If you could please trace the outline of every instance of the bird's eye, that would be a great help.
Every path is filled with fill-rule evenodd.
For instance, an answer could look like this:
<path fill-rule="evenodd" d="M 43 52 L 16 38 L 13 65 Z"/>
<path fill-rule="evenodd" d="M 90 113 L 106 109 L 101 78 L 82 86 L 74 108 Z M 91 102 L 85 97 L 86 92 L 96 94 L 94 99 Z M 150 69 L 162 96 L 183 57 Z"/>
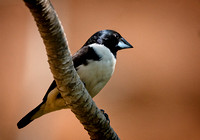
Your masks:
<path fill-rule="evenodd" d="M 114 37 L 118 39 L 121 37 L 117 34 L 114 34 Z"/>

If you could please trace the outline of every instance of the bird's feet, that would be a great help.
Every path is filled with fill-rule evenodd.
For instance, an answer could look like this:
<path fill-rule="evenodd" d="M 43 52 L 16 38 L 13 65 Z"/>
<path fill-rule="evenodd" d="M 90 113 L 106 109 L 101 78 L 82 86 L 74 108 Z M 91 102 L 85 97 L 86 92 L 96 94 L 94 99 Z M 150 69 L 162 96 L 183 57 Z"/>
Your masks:
<path fill-rule="evenodd" d="M 106 113 L 105 112 L 103 109 L 100 109 L 100 110 L 104 115 L 108 123 L 110 124 L 110 120 L 108 114 Z"/>

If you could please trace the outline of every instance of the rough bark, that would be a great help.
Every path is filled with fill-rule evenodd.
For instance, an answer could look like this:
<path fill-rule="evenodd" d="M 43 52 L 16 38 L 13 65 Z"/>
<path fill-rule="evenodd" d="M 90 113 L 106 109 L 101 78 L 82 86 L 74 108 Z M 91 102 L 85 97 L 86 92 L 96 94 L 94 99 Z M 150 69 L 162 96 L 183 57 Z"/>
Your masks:
<path fill-rule="evenodd" d="M 109 122 L 107 121 L 105 117 L 102 113 L 97 107 L 81 81 L 73 65 L 72 59 L 63 28 L 60 22 L 54 9 L 49 0 L 24 0 L 25 4 L 30 10 L 37 24 L 40 33 L 46 47 L 50 68 L 56 82 L 59 90 L 66 103 L 70 108 L 72 112 L 73 112 L 83 125 L 86 130 L 87 130 L 89 135 L 92 140 L 106 140 L 110 139 L 117 140 L 119 139 L 117 135 L 114 131 L 110 126 Z"/>

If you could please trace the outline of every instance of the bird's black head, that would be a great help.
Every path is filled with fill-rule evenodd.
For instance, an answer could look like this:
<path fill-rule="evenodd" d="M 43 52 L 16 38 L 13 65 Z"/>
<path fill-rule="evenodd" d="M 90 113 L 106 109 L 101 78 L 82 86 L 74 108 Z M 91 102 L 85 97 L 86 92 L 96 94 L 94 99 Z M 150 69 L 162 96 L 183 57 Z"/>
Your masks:
<path fill-rule="evenodd" d="M 95 34 L 91 36 L 85 44 L 84 46 L 89 45 L 94 43 L 101 44 L 105 46 L 110 49 L 110 50 L 116 57 L 116 52 L 119 50 L 129 48 L 133 48 L 132 45 L 127 42 L 120 34 L 115 31 L 111 30 L 102 30 L 95 33 Z"/>

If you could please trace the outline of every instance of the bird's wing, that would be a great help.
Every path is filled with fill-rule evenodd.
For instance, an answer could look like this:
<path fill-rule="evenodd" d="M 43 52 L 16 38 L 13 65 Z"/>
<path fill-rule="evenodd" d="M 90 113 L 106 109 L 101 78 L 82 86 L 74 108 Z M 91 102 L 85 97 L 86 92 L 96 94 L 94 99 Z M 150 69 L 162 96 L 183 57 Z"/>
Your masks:
<path fill-rule="evenodd" d="M 100 58 L 96 53 L 92 47 L 88 46 L 83 46 L 82 48 L 75 53 L 72 57 L 75 69 L 77 70 L 78 66 L 83 65 L 81 64 L 86 65 L 88 64 L 88 62 L 87 60 L 89 60 L 99 61 L 100 59 Z"/>
<path fill-rule="evenodd" d="M 87 60 L 94 60 L 96 61 L 100 59 L 100 57 L 95 53 L 94 49 L 88 46 L 83 46 L 82 48 L 75 53 L 72 57 L 73 63 L 76 70 L 78 69 L 78 66 L 83 65 L 81 64 L 86 65 L 88 64 Z M 55 80 L 53 80 L 53 81 L 46 93 L 43 99 L 43 102 L 46 102 L 48 95 L 53 89 L 57 87 Z"/>

